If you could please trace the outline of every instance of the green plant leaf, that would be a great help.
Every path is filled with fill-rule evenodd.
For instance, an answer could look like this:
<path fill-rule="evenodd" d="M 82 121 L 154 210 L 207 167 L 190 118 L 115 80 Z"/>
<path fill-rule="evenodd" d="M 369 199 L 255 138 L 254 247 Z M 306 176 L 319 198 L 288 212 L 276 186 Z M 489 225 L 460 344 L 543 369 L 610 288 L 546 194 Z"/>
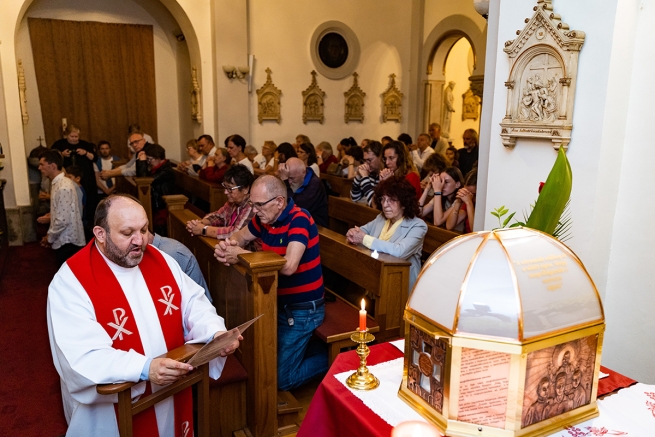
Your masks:
<path fill-rule="evenodd" d="M 572 174 L 570 166 L 563 147 L 560 147 L 556 160 L 545 183 L 527 222 L 525 226 L 553 235 L 568 201 L 570 197 L 572 185 Z"/>
<path fill-rule="evenodd" d="M 516 213 L 517 212 L 513 212 L 507 217 L 503 223 L 503 227 L 506 227 L 510 221 L 514 216 Z"/>
<path fill-rule="evenodd" d="M 497 212 L 493 211 L 492 210 L 491 215 L 492 215 L 498 218 L 500 218 L 499 214 Z"/>

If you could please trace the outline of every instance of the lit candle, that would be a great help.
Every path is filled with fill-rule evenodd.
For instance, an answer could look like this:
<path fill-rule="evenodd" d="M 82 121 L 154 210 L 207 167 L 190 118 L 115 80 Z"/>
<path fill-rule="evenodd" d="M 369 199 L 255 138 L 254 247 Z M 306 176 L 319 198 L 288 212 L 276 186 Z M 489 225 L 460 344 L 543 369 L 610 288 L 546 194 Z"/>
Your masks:
<path fill-rule="evenodd" d="M 367 313 L 365 309 L 365 303 L 364 299 L 362 299 L 361 304 L 361 309 L 359 313 L 359 330 L 362 332 L 366 331 L 366 315 Z"/>
<path fill-rule="evenodd" d="M 441 437 L 441 435 L 435 427 L 425 422 L 414 421 L 402 422 L 392 430 L 391 437 Z"/>

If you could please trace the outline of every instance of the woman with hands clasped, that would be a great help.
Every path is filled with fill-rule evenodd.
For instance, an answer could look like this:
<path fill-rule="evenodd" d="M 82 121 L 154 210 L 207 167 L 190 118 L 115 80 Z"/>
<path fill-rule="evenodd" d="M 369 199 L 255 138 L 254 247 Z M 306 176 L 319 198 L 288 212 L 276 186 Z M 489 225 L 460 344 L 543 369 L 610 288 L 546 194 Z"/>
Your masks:
<path fill-rule="evenodd" d="M 399 141 L 391 141 L 384 146 L 382 150 L 382 159 L 384 167 L 380 172 L 379 177 L 381 181 L 386 179 L 393 175 L 400 177 L 404 177 L 415 189 L 415 195 L 417 199 L 421 195 L 420 178 L 414 166 L 408 151 L 403 143 Z"/>
<path fill-rule="evenodd" d="M 453 206 L 459 208 L 457 214 L 452 214 L 447 218 L 446 229 L 455 229 L 461 226 L 462 222 L 464 226 L 463 232 L 467 233 L 471 232 L 474 222 L 477 179 L 477 169 L 473 168 L 467 175 L 464 183 L 464 187 L 458 190 Z"/>
<path fill-rule="evenodd" d="M 427 224 L 418 217 L 419 210 L 414 188 L 404 177 L 391 176 L 379 183 L 375 189 L 375 201 L 383 211 L 372 221 L 360 227 L 355 227 L 349 230 L 346 235 L 347 241 L 352 244 L 362 244 L 370 249 L 404 259 L 411 262 L 409 290 L 411 291 L 421 268 L 421 255 L 424 238 L 427 232 Z"/>
<path fill-rule="evenodd" d="M 255 178 L 247 167 L 239 163 L 230 167 L 225 173 L 224 181 L 222 184 L 228 200 L 220 209 L 207 215 L 202 220 L 189 220 L 185 226 L 192 236 L 200 235 L 220 239 L 226 239 L 246 225 L 252 219 L 254 212 L 249 203 L 250 188 Z"/>
<path fill-rule="evenodd" d="M 464 223 L 454 221 L 450 223 L 452 227 L 448 227 L 448 219 L 453 212 L 456 217 L 461 205 L 461 200 L 456 202 L 458 190 L 462 187 L 463 182 L 461 173 L 458 168 L 448 167 L 443 172 L 433 174 L 430 179 L 430 184 L 426 186 L 419 200 L 419 206 L 421 209 L 421 216 L 425 218 L 431 211 L 433 214 L 433 222 L 435 226 L 441 226 L 447 229 L 459 232 L 463 232 L 464 228 Z M 431 187 L 434 192 L 434 196 L 430 202 L 425 204 Z"/>

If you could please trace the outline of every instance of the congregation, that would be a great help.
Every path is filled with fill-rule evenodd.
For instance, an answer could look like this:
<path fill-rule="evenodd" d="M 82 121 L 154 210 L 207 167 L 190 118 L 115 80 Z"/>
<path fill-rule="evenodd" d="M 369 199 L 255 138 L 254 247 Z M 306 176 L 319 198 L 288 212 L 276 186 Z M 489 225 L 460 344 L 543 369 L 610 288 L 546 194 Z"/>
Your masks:
<path fill-rule="evenodd" d="M 129 229 L 126 257 L 146 253 L 141 247 L 150 244 L 170 256 L 211 302 L 211 296 L 193 253 L 179 241 L 167 238 L 169 222 L 166 196 L 184 192 L 175 182 L 179 174 L 221 186 L 226 200 L 217 211 L 209 211 L 201 199 L 190 199 L 207 211 L 203 217 L 186 221 L 186 229 L 191 236 L 202 236 L 216 239 L 214 258 L 227 266 L 237 263 L 239 254 L 261 251 L 272 251 L 283 257 L 285 263 L 279 271 L 277 294 L 277 380 L 280 391 L 293 389 L 327 372 L 329 363 L 327 348 L 312 334 L 324 321 L 327 295 L 319 244 L 319 230 L 329 227 L 329 196 L 340 195 L 334 181 L 342 180 L 350 182 L 349 201 L 379 211 L 377 217 L 368 223 L 350 228 L 345 234 L 346 242 L 410 262 L 407 289 L 410 293 L 421 269 L 424 241 L 430 225 L 460 232 L 470 232 L 474 222 L 478 147 L 477 133 L 470 128 L 463 134 L 465 149 L 457 150 L 441 137 L 439 124 L 432 124 L 429 133 L 420 133 L 415 144 L 409 134 L 401 134 L 398 138 L 364 139 L 359 143 L 352 137 L 342 139 L 335 148 L 325 140 L 315 146 L 306 135 L 297 135 L 294 143 L 266 141 L 259 152 L 237 134 L 226 137 L 222 147 L 217 147 L 211 135 L 203 135 L 186 143 L 188 160 L 177 163 L 166 158 L 166 150 L 135 125 L 130 126 L 128 138 L 130 157 L 123 161 L 111 154 L 111 145 L 104 140 L 97 146 L 81 141 L 78 127 L 69 124 L 65 137 L 41 154 L 39 170 L 52 182 L 50 193 L 42 192 L 41 197 L 50 199 L 50 212 L 37 219 L 50 227 L 41 245 L 54 248 L 59 265 L 75 266 L 89 255 L 89 247 L 97 247 L 110 262 L 117 253 L 111 233 L 101 223 L 110 205 L 125 204 L 129 213 L 115 212 L 119 224 Z M 122 178 L 150 177 L 150 204 L 152 232 L 145 237 L 132 229 L 143 228 L 143 214 L 134 212 L 135 205 L 114 199 L 124 195 L 118 187 Z M 143 365 L 142 380 L 149 379 L 148 361 Z M 60 374 L 65 384 L 74 369 Z M 88 180 L 95 180 L 95 187 L 88 186 Z M 135 214 L 142 221 L 133 224 Z"/>

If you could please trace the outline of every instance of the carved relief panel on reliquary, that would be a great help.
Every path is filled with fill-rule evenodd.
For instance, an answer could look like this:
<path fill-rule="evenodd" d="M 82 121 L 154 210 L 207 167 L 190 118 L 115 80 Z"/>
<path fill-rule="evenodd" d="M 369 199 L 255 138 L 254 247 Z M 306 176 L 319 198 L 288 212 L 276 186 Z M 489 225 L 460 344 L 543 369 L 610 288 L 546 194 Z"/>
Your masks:
<path fill-rule="evenodd" d="M 561 17 L 553 11 L 552 0 L 538 0 L 532 17 L 525 20 L 526 25 L 523 30 L 517 31 L 518 38 L 506 42 L 504 50 L 510 58 L 510 76 L 505 84 L 508 89 L 506 114 L 501 123 L 501 135 L 503 143 L 506 147 L 513 147 L 516 143 L 517 138 L 538 138 L 550 140 L 556 150 L 561 146 L 567 148 L 571 138 L 573 109 L 579 53 L 584 43 L 585 33 L 577 30 L 569 30 L 569 26 L 561 21 Z"/>
<path fill-rule="evenodd" d="M 311 73 L 312 77 L 312 81 L 310 85 L 306 90 L 302 92 L 303 100 L 303 123 L 305 124 L 309 121 L 317 121 L 322 124 L 324 121 L 324 103 L 325 93 L 320 88 L 317 83 L 316 77 L 317 73 L 313 70 Z"/>
<path fill-rule="evenodd" d="M 281 120 L 281 91 L 273 83 L 271 77 L 272 72 L 269 67 L 265 71 L 267 74 L 267 79 L 264 85 L 256 91 L 258 99 L 258 120 L 260 124 L 265 120 L 272 120 L 280 124 Z"/>

